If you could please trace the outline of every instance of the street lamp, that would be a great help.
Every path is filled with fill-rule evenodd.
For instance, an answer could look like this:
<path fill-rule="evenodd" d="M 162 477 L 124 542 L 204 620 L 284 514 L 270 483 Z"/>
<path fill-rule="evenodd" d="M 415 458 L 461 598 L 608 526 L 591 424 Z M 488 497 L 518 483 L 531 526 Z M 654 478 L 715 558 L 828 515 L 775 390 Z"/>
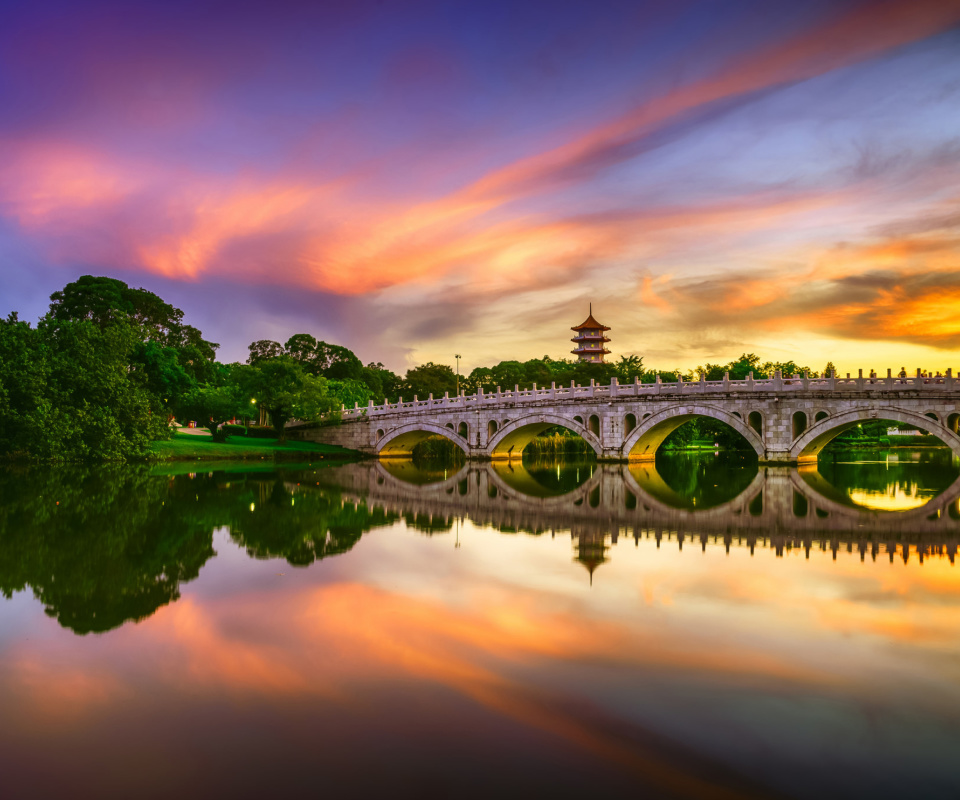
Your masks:
<path fill-rule="evenodd" d="M 455 354 L 456 364 L 456 393 L 458 397 L 460 393 L 459 384 L 459 361 L 462 355 L 458 354 Z"/>

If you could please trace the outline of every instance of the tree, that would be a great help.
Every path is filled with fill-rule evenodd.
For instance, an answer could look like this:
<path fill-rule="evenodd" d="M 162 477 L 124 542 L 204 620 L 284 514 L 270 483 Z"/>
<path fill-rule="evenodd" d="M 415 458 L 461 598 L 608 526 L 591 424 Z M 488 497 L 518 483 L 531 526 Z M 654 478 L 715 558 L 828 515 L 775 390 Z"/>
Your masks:
<path fill-rule="evenodd" d="M 334 383 L 322 377 L 305 374 L 301 385 L 294 398 L 293 410 L 294 416 L 304 420 L 317 421 L 329 415 L 333 415 L 330 420 L 338 420 L 342 402 L 340 398 L 334 391 Z"/>
<path fill-rule="evenodd" d="M 750 353 L 744 353 L 735 361 L 729 363 L 726 368 L 729 371 L 731 380 L 744 380 L 753 371 L 755 379 L 761 377 L 760 372 L 760 359 L 756 354 Z"/>
<path fill-rule="evenodd" d="M 431 393 L 435 397 L 441 397 L 447 392 L 452 395 L 456 393 L 456 376 L 453 370 L 448 366 L 429 362 L 425 364 L 408 370 L 404 383 L 403 395 L 416 396 L 425 400 Z"/>
<path fill-rule="evenodd" d="M 277 342 L 272 340 L 259 340 L 252 343 L 248 346 L 249 353 L 247 363 L 251 365 L 255 365 L 263 361 L 270 359 L 279 358 L 285 354 L 284 347 Z"/>
<path fill-rule="evenodd" d="M 187 347 L 195 348 L 203 359 L 212 359 L 219 345 L 204 340 L 197 329 L 183 323 L 183 311 L 165 302 L 158 295 L 141 288 L 134 289 L 122 281 L 107 277 L 85 275 L 51 295 L 51 304 L 47 317 L 48 323 L 54 328 L 65 322 L 90 321 L 102 329 L 119 321 L 127 321 L 139 330 L 143 341 L 153 341 L 179 349 Z"/>
<path fill-rule="evenodd" d="M 256 397 L 259 403 L 267 412 L 280 441 L 285 441 L 285 425 L 294 415 L 298 396 L 303 386 L 306 375 L 301 366 L 288 356 L 281 356 L 264 360 L 256 365 L 255 382 Z"/>
<path fill-rule="evenodd" d="M 329 379 L 337 380 L 360 379 L 363 368 L 362 363 L 356 355 L 346 347 L 318 341 L 316 351 L 316 363 L 319 374 Z"/>
<path fill-rule="evenodd" d="M 161 406 L 178 400 L 197 384 L 212 381 L 217 344 L 205 340 L 199 330 L 183 322 L 183 311 L 164 301 L 155 294 L 142 288 L 136 289 L 117 279 L 85 275 L 51 295 L 51 306 L 43 322 L 55 336 L 67 324 L 87 321 L 102 330 L 123 323 L 131 327 L 140 346 L 134 348 L 129 357 L 130 368 L 155 397 L 155 405 Z"/>
<path fill-rule="evenodd" d="M 616 362 L 615 367 L 618 379 L 620 383 L 632 383 L 635 377 L 643 376 L 643 359 L 635 355 L 628 356 L 624 355 Z"/>
<path fill-rule="evenodd" d="M 335 401 L 336 409 L 342 407 L 353 408 L 355 404 L 360 407 L 366 407 L 373 396 L 369 388 L 363 381 L 350 379 L 341 381 L 337 380 L 329 381 L 329 390 Z"/>
<path fill-rule="evenodd" d="M 381 362 L 370 362 L 361 373 L 361 380 L 366 384 L 373 394 L 375 402 L 380 403 L 386 401 L 395 401 L 401 392 L 403 381 L 401 377 L 385 367 Z"/>
<path fill-rule="evenodd" d="M 193 389 L 187 396 L 182 407 L 183 418 L 196 419 L 208 428 L 215 441 L 226 441 L 226 434 L 221 428 L 226 422 L 236 417 L 243 416 L 247 411 L 247 402 L 238 385 L 234 384 L 219 385 L 205 384 Z"/>

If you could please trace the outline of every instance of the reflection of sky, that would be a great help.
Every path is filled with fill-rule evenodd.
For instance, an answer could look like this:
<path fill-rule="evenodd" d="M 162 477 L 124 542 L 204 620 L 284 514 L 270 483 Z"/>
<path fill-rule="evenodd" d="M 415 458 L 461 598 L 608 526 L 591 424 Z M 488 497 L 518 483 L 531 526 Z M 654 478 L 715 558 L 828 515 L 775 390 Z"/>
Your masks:
<path fill-rule="evenodd" d="M 921 491 L 916 483 L 903 484 L 896 482 L 882 490 L 853 489 L 848 492 L 851 500 L 856 504 L 870 509 L 888 511 L 901 511 L 921 507 L 930 500 L 934 493 Z"/>
<path fill-rule="evenodd" d="M 708 796 L 697 775 L 718 775 L 718 763 L 771 787 L 804 796 L 832 793 L 925 794 L 957 786 L 951 759 L 960 738 L 960 584 L 946 559 L 861 563 L 858 555 L 793 551 L 780 559 L 768 550 L 708 548 L 705 553 L 622 538 L 590 584 L 567 536 L 504 535 L 463 522 L 456 533 L 425 536 L 399 525 L 371 532 L 349 553 L 302 570 L 277 560 L 251 561 L 221 532 L 215 538 L 216 557 L 182 591 L 183 597 L 146 620 L 102 636 L 74 637 L 21 595 L 0 606 L 0 696 L 5 710 L 0 752 L 6 776 L 23 774 L 15 756 L 42 745 L 87 754 L 87 761 L 68 758 L 58 775 L 90 771 L 100 785 L 123 784 L 89 748 L 109 743 L 115 763 L 142 765 L 159 788 L 195 767 L 197 748 L 210 765 L 230 764 L 229 782 L 258 779 L 256 763 L 291 765 L 270 778 L 283 787 L 308 760 L 329 782 L 396 780 L 423 766 L 436 776 L 474 768 L 541 769 L 540 780 L 605 787 L 648 785 L 677 797 Z M 158 752 L 171 757 L 158 768 Z"/>
<path fill-rule="evenodd" d="M 236 359 L 250 340 L 308 330 L 397 369 L 462 352 L 467 369 L 504 358 L 567 354 L 568 325 L 581 321 L 589 299 L 612 329 L 616 354 L 638 351 L 659 368 L 727 361 L 744 351 L 851 369 L 915 364 L 941 370 L 959 340 L 957 254 L 958 4 L 953 0 L 823 0 L 791 5 L 751 2 L 606 3 L 600 15 L 592 3 L 388 3 L 233 5 L 229 13 L 176 0 L 161 7 L 101 0 L 80 4 L 61 2 L 7 8 L 0 32 L 0 266 L 5 314 L 14 307 L 31 319 L 44 311 L 49 293 L 82 273 L 108 273 L 161 293 Z M 512 331 L 518 308 L 524 311 L 523 337 Z"/>

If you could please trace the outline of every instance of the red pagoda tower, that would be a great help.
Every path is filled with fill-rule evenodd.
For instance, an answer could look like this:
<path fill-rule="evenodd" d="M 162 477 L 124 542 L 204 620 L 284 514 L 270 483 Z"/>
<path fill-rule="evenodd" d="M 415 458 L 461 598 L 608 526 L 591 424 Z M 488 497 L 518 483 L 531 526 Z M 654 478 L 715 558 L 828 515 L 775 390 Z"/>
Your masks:
<path fill-rule="evenodd" d="M 592 304 L 591 302 L 589 316 L 584 322 L 570 329 L 577 332 L 577 336 L 571 340 L 577 347 L 571 352 L 578 357 L 578 361 L 583 362 L 602 363 L 605 355 L 611 352 L 605 348 L 605 344 L 611 340 L 603 334 L 611 329 L 599 323 L 592 317 Z"/>

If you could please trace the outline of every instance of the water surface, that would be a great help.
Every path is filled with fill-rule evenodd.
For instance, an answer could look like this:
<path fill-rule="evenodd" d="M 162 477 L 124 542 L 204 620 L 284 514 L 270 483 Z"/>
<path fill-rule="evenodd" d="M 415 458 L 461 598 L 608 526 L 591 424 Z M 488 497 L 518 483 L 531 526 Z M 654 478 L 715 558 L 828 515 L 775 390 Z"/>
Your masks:
<path fill-rule="evenodd" d="M 258 797 L 298 793 L 416 797 L 596 793 L 657 797 L 956 797 L 960 792 L 960 583 L 955 562 L 960 533 L 958 468 L 944 451 L 860 453 L 826 459 L 817 470 L 762 469 L 732 453 L 666 457 L 649 467 L 549 461 L 459 467 L 405 463 L 185 471 L 160 468 L 38 469 L 0 472 L 0 765 L 5 797 Z"/>

